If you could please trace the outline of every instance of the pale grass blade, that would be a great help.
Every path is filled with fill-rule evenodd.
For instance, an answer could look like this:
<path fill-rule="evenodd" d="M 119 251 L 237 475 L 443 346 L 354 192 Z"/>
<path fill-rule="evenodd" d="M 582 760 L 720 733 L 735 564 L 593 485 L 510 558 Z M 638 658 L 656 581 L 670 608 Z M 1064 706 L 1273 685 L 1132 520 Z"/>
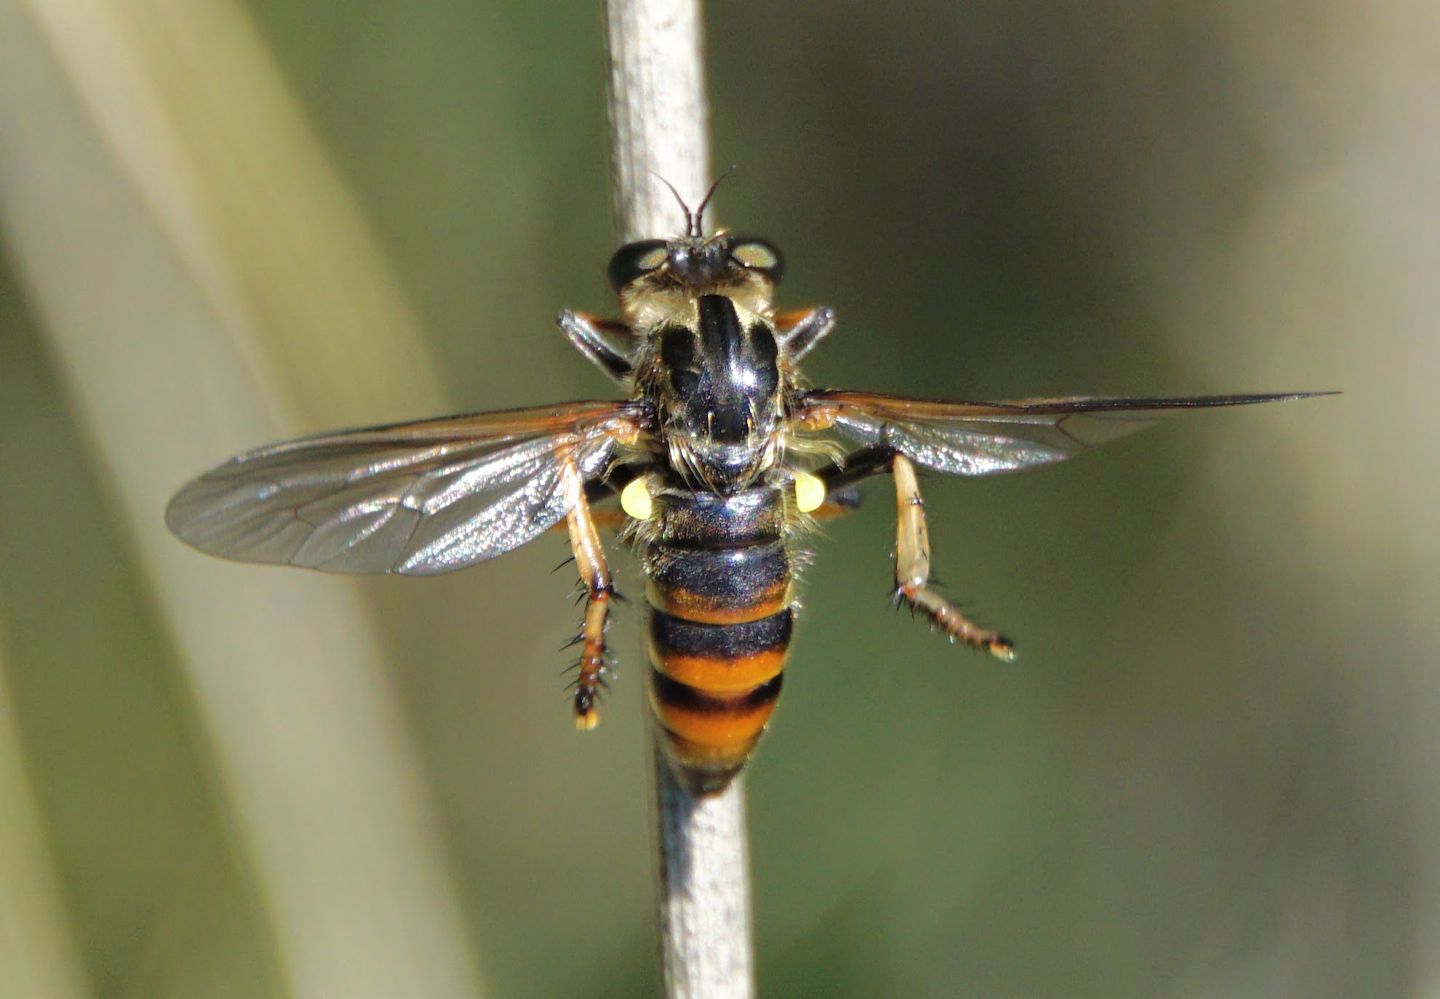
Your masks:
<path fill-rule="evenodd" d="M 91 994 L 68 917 L 64 897 L 54 865 L 26 759 L 25 750 L 10 697 L 8 674 L 0 657 L 0 817 L 0 882 L 5 888 L 0 893 L 0 996 L 78 999 Z"/>
<path fill-rule="evenodd" d="M 6 239 L 82 423 L 113 486 L 139 561 L 184 658 L 219 793 L 268 919 L 289 993 L 303 997 L 474 996 L 480 989 L 415 754 L 384 677 L 378 641 L 356 591 L 342 580 L 231 566 L 198 557 L 167 534 L 161 514 L 172 489 L 226 454 L 304 429 L 294 419 L 367 422 L 446 409 L 414 322 L 240 7 L 218 0 L 170 4 L 0 0 L 0 206 Z"/>

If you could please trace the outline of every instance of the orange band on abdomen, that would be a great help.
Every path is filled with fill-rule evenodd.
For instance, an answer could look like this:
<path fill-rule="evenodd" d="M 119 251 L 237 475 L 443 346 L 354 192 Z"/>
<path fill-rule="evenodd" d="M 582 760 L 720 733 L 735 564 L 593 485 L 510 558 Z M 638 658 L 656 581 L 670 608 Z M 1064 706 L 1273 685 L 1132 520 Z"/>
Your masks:
<path fill-rule="evenodd" d="M 780 689 L 783 675 L 777 675 L 768 682 L 744 693 L 725 695 L 712 695 L 675 680 L 657 671 L 652 671 L 650 689 L 652 707 L 662 725 L 677 736 L 702 746 L 720 749 L 751 741 L 761 732 L 773 711 Z"/>
<path fill-rule="evenodd" d="M 784 669 L 787 650 L 773 648 L 736 658 L 716 658 L 690 655 L 668 654 L 657 651 L 652 645 L 650 651 L 652 664 L 674 680 L 705 692 L 732 693 L 747 691 L 772 679 Z"/>

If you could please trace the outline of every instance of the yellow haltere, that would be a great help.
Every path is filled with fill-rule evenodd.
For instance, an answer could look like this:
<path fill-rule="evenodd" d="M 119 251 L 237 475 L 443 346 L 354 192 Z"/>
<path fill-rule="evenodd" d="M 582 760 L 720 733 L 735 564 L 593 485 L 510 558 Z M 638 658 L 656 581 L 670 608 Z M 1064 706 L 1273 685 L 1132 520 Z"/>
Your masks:
<path fill-rule="evenodd" d="M 627 515 L 638 520 L 646 520 L 650 518 L 653 512 L 653 502 L 648 487 L 647 477 L 642 476 L 633 480 L 625 486 L 621 493 L 620 502 L 622 508 Z"/>
<path fill-rule="evenodd" d="M 793 474 L 797 507 L 800 512 L 808 513 L 818 508 L 823 503 L 826 493 L 826 487 L 820 478 L 808 472 L 794 470 Z"/>

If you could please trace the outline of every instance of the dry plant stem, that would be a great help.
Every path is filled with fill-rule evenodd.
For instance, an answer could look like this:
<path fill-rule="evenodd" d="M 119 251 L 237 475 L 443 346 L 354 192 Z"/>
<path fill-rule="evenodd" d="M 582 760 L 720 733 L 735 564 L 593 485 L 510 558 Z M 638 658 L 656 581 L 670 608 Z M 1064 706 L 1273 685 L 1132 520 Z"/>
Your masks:
<path fill-rule="evenodd" d="M 608 0 L 605 6 L 610 70 L 609 109 L 612 133 L 613 192 L 617 224 L 622 241 L 665 235 L 684 228 L 674 198 L 656 176 L 662 177 L 696 204 L 709 184 L 708 106 L 705 97 L 700 16 L 698 0 Z"/>
<path fill-rule="evenodd" d="M 679 208 L 658 174 L 695 204 L 709 185 L 708 115 L 704 89 L 700 13 L 696 0 L 610 0 L 605 6 L 610 67 L 609 113 L 611 118 L 615 208 L 622 241 L 668 235 L 681 229 Z M 754 995 L 748 860 L 742 779 L 737 779 L 722 793 L 696 798 L 677 783 L 651 731 L 661 945 L 667 996 L 693 999 Z"/>

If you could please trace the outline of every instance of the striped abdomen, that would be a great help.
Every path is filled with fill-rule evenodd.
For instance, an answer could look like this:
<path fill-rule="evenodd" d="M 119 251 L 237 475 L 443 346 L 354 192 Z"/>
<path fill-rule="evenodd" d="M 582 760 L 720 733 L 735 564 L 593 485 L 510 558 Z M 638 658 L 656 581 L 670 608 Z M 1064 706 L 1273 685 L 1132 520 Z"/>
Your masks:
<path fill-rule="evenodd" d="M 756 487 L 729 497 L 681 490 L 655 495 L 657 527 L 644 543 L 643 557 L 651 608 L 647 642 L 650 665 L 650 699 L 671 761 L 679 776 L 696 791 L 718 791 L 742 768 L 756 745 L 778 697 L 792 626 L 792 573 L 784 541 L 784 500 L 779 488 Z"/>

